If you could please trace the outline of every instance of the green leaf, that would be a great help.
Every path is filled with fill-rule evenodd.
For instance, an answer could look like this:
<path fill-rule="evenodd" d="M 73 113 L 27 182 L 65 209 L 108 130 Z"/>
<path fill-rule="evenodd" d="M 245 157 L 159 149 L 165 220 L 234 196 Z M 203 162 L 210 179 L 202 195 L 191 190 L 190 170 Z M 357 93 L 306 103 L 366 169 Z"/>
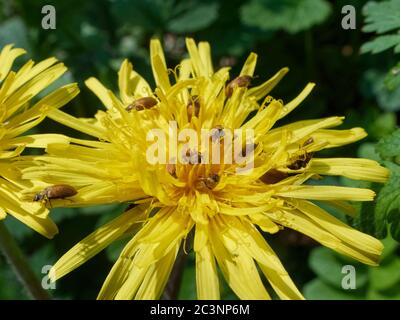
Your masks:
<path fill-rule="evenodd" d="M 207 27 L 218 18 L 218 12 L 219 4 L 215 1 L 211 0 L 207 1 L 191 0 L 181 2 L 172 0 L 121 0 L 112 2 L 112 12 L 119 22 L 121 20 L 130 25 L 139 26 L 150 32 L 171 31 L 171 32 L 182 33 L 194 32 Z"/>
<path fill-rule="evenodd" d="M 330 4 L 324 0 L 284 0 L 280 1 L 266 0 L 251 0 L 248 4 L 244 5 L 241 10 L 241 18 L 244 24 L 262 29 L 263 30 L 277 30 L 282 29 L 291 33 L 296 33 L 308 29 L 314 25 L 322 23 L 329 15 L 331 11 Z"/>
<path fill-rule="evenodd" d="M 392 174 L 389 180 L 381 190 L 377 196 L 376 205 L 376 213 L 375 217 L 376 225 L 381 229 L 385 229 L 387 224 L 391 224 L 390 231 L 392 236 L 395 240 L 400 241 L 400 187 L 400 175 Z"/>
<path fill-rule="evenodd" d="M 342 280 L 345 275 L 341 272 L 344 265 L 342 261 L 338 259 L 336 255 L 332 251 L 324 247 L 320 247 L 313 250 L 310 255 L 309 260 L 309 265 L 312 270 L 317 274 L 318 278 L 322 280 L 328 284 L 339 289 L 342 289 Z M 366 285 L 367 279 L 366 271 L 365 266 L 357 265 L 356 274 L 356 285 L 358 289 Z"/>
<path fill-rule="evenodd" d="M 363 232 L 371 235 L 380 239 L 386 237 L 387 233 L 387 228 L 386 219 L 384 218 L 377 217 L 378 214 L 376 208 L 376 200 L 372 202 L 363 202 L 361 205 L 360 213 L 354 220 L 353 226 Z M 372 189 L 376 192 L 381 186 L 377 184 L 374 184 Z"/>
<path fill-rule="evenodd" d="M 190 7 L 184 12 L 180 14 L 173 18 L 168 22 L 167 27 L 170 31 L 178 33 L 194 32 L 203 29 L 207 27 L 218 18 L 218 7 L 219 7 L 217 3 L 206 3 L 202 4 L 197 4 L 197 6 Z"/>
<path fill-rule="evenodd" d="M 166 23 L 171 15 L 174 3 L 174 0 L 120 0 L 111 2 L 111 10 L 115 18 L 120 24 L 125 23 L 129 25 L 139 26 L 149 31 L 153 32 L 164 28 Z"/>
<path fill-rule="evenodd" d="M 377 144 L 368 142 L 360 145 L 357 152 L 357 156 L 361 158 L 365 158 L 377 161 L 379 161 L 381 160 L 376 150 L 376 145 Z"/>
<path fill-rule="evenodd" d="M 376 98 L 378 104 L 380 108 L 386 111 L 396 111 L 400 110 L 400 87 L 397 87 L 392 90 L 388 88 L 385 82 L 386 74 L 376 70 L 367 70 L 363 76 L 361 88 L 366 97 Z M 368 93 L 366 92 L 368 89 Z"/>
<path fill-rule="evenodd" d="M 400 129 L 395 130 L 391 135 L 380 140 L 376 147 L 376 151 L 378 152 L 382 159 L 390 159 L 394 157 L 396 157 L 400 155 Z"/>
<path fill-rule="evenodd" d="M 397 284 L 389 289 L 383 291 L 379 291 L 371 290 L 367 293 L 367 299 L 370 300 L 400 300 L 400 283 Z"/>
<path fill-rule="evenodd" d="M 397 46 L 400 42 L 400 35 L 395 34 L 397 35 L 386 35 L 380 36 L 371 41 L 370 41 L 366 43 L 361 46 L 361 53 L 365 53 L 370 52 L 374 54 L 376 54 L 385 51 L 394 46 Z"/>
<path fill-rule="evenodd" d="M 306 299 L 315 300 L 352 300 L 363 299 L 365 298 L 363 294 L 355 290 L 350 290 L 338 289 L 333 287 L 317 278 L 305 284 L 303 289 L 304 295 Z"/>
<path fill-rule="evenodd" d="M 400 0 L 390 0 L 392 1 L 375 2 L 371 1 L 366 4 L 363 9 L 363 14 L 366 16 L 365 21 L 366 25 L 362 28 L 364 32 L 369 32 L 384 33 L 396 29 L 400 28 Z"/>
<path fill-rule="evenodd" d="M 375 117 L 375 120 L 368 123 L 369 128 L 368 128 L 372 135 L 372 133 L 373 133 L 375 137 L 379 138 L 387 135 L 391 133 L 395 130 L 396 126 L 396 116 L 394 113 L 390 112 L 385 112 L 387 113 L 381 113 Z"/>
<path fill-rule="evenodd" d="M 373 290 L 384 290 L 389 288 L 400 282 L 400 258 L 394 256 L 394 257 L 385 263 L 382 264 L 378 267 L 370 268 L 370 285 Z"/>
<path fill-rule="evenodd" d="M 382 240 L 381 240 L 384 246 L 384 249 L 381 256 L 382 262 L 382 263 L 385 262 L 386 259 L 390 259 L 393 253 L 394 254 L 395 254 L 395 250 L 399 247 L 399 243 L 395 241 L 391 235 L 389 235 L 389 236 Z"/>
<path fill-rule="evenodd" d="M 400 0 L 392 0 L 390 1 L 384 1 L 379 3 L 375 2 L 368 2 L 363 9 L 363 14 L 366 16 L 365 21 L 365 25 L 363 28 L 363 32 L 375 32 L 380 34 L 400 28 Z M 362 53 L 370 52 L 374 54 L 382 52 L 394 47 L 394 53 L 400 53 L 400 35 L 396 33 L 379 36 L 371 41 L 364 44 L 361 48 Z"/>
<path fill-rule="evenodd" d="M 385 83 L 386 87 L 390 90 L 394 90 L 396 88 L 400 86 L 400 62 L 393 67 L 391 69 L 387 74 L 385 78 Z"/>

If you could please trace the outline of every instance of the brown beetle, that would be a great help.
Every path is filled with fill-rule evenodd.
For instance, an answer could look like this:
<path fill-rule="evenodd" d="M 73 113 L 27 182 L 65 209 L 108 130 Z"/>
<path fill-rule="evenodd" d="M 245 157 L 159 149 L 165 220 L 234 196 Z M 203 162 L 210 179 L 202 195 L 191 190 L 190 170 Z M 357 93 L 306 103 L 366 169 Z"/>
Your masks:
<path fill-rule="evenodd" d="M 169 174 L 175 178 L 177 177 L 176 172 L 176 164 L 173 164 L 169 163 L 167 164 L 166 165 L 166 169 Z"/>
<path fill-rule="evenodd" d="M 212 173 L 206 178 L 200 178 L 200 179 L 204 184 L 207 188 L 211 190 L 215 188 L 215 186 L 219 183 L 220 179 L 220 177 L 218 174 Z"/>
<path fill-rule="evenodd" d="M 195 95 L 190 98 L 188 103 L 187 105 L 187 109 L 188 121 L 190 122 L 193 116 L 199 117 L 200 108 L 200 104 L 199 97 L 196 95 Z"/>
<path fill-rule="evenodd" d="M 247 87 L 250 85 L 252 78 L 252 77 L 248 75 L 245 75 L 237 77 L 236 78 L 229 82 L 227 86 L 226 87 L 225 92 L 226 98 L 232 97 L 233 91 L 236 87 Z"/>
<path fill-rule="evenodd" d="M 63 184 L 58 184 L 60 185 L 55 185 L 47 187 L 46 188 L 35 195 L 33 201 L 48 201 L 52 199 L 62 199 L 73 196 L 77 194 L 77 192 L 75 188 L 71 186 Z"/>
<path fill-rule="evenodd" d="M 303 144 L 303 148 L 304 147 L 313 143 L 314 141 L 312 137 L 310 137 L 310 138 L 306 140 Z"/>
<path fill-rule="evenodd" d="M 313 155 L 313 152 L 310 152 L 304 151 L 304 154 L 301 155 L 290 159 L 291 162 L 287 167 L 292 170 L 298 170 L 307 166 Z M 304 147 L 313 143 L 314 141 L 312 137 L 311 137 L 305 141 L 302 146 Z"/>
<path fill-rule="evenodd" d="M 294 157 L 290 159 L 291 162 L 287 167 L 292 170 L 298 170 L 307 166 L 309 162 L 312 158 L 313 154 L 312 152 L 308 153 L 309 152 L 305 152 L 305 153 L 297 157 Z"/>
<path fill-rule="evenodd" d="M 136 100 L 126 107 L 126 109 L 128 112 L 134 109 L 138 111 L 144 110 L 145 109 L 149 109 L 155 106 L 158 102 L 155 98 L 151 97 L 144 97 Z"/>
<path fill-rule="evenodd" d="M 288 174 L 286 173 L 273 168 L 273 169 L 268 170 L 260 179 L 261 181 L 267 184 L 274 184 L 279 182 L 283 180 L 288 177 Z"/>
<path fill-rule="evenodd" d="M 183 158 L 184 162 L 191 164 L 199 164 L 202 162 L 203 158 L 202 154 L 199 152 L 195 150 L 188 149 L 185 154 Z"/>

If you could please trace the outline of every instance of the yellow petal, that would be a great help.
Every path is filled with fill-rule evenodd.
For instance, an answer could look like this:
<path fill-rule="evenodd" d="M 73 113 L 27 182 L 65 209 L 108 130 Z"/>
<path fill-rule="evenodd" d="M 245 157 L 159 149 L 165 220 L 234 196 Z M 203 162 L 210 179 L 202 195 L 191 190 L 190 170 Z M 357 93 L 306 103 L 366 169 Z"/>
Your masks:
<path fill-rule="evenodd" d="M 211 58 L 211 50 L 210 46 L 208 42 L 199 42 L 199 52 L 200 58 L 205 69 L 205 74 L 210 77 L 211 77 L 214 72 L 213 70 L 213 66 Z"/>
<path fill-rule="evenodd" d="M 379 256 L 362 250 L 342 241 L 338 238 L 323 228 L 311 219 L 298 210 L 282 210 L 281 212 L 269 213 L 270 218 L 274 221 L 304 234 L 326 246 L 340 253 L 348 256 L 368 265 L 376 266 Z"/>
<path fill-rule="evenodd" d="M 144 206 L 138 206 L 126 212 L 115 219 L 101 227 L 81 241 L 77 244 L 59 259 L 52 269 L 52 280 L 55 281 L 60 278 L 69 273 L 90 259 L 106 247 L 115 240 L 119 238 L 124 232 L 134 224 L 140 222 L 143 217 L 144 210 Z"/>
<path fill-rule="evenodd" d="M 246 76 L 244 75 L 253 76 L 255 69 L 257 61 L 257 54 L 256 54 L 252 52 L 248 57 L 245 62 L 241 70 L 240 75 L 241 76 Z"/>
<path fill-rule="evenodd" d="M 218 263 L 227 282 L 238 297 L 245 300 L 252 299 L 260 300 L 271 299 L 263 284 L 255 264 L 253 258 L 240 247 L 227 241 L 227 239 L 221 236 L 224 232 L 224 230 L 214 222 L 210 222 L 212 229 L 210 232 L 212 248 Z"/>
<path fill-rule="evenodd" d="M 15 59 L 20 56 L 26 53 L 26 51 L 22 49 L 18 48 L 12 49 L 13 45 L 6 45 L 2 50 L 0 54 L 0 81 L 4 80 L 10 70 Z"/>
<path fill-rule="evenodd" d="M 358 248 L 363 251 L 368 252 L 374 255 L 380 255 L 383 249 L 382 243 L 378 240 L 368 235 L 358 231 L 352 228 L 329 214 L 321 208 L 307 201 L 297 200 L 299 201 L 293 203 L 298 209 L 325 229 L 343 241 L 348 243 Z"/>
<path fill-rule="evenodd" d="M 351 179 L 378 182 L 383 182 L 387 181 L 390 172 L 385 168 L 381 166 L 375 161 L 367 159 L 341 158 L 313 158 L 310 162 L 310 164 L 307 170 L 322 175 L 339 175 L 347 177 Z"/>
<path fill-rule="evenodd" d="M 0 207 L 0 220 L 6 219 L 5 218 L 7 215 L 5 211 L 4 212 L 3 208 Z"/>
<path fill-rule="evenodd" d="M 215 260 L 210 244 L 206 244 L 202 249 L 196 252 L 196 278 L 197 298 L 200 300 L 220 300 L 220 295 L 219 280 Z"/>
<path fill-rule="evenodd" d="M 133 238 L 125 247 L 117 261 L 113 266 L 104 283 L 98 295 L 97 299 L 102 300 L 109 300 L 114 299 L 116 295 L 129 276 L 132 269 L 134 272 L 132 275 L 136 276 L 135 280 L 137 284 L 132 295 L 134 295 L 138 287 L 144 276 L 147 269 L 135 267 L 131 258 L 124 255 L 124 251 L 130 251 L 132 247 L 136 246 L 136 242 Z"/>
<path fill-rule="evenodd" d="M 219 281 L 215 260 L 209 240 L 209 235 L 208 224 L 204 225 L 200 224 L 196 224 L 196 229 L 194 243 L 194 250 L 196 253 L 196 279 L 197 297 L 201 300 L 220 300 Z"/>
<path fill-rule="evenodd" d="M 105 87 L 101 83 L 97 78 L 91 77 L 85 81 L 85 85 L 100 99 L 103 104 L 107 109 L 110 109 L 114 106 L 110 97 L 109 90 Z"/>
<path fill-rule="evenodd" d="M 256 213 L 254 214 L 250 214 L 249 217 L 253 223 L 258 225 L 261 229 L 262 231 L 267 232 L 272 234 L 276 233 L 280 230 L 277 224 L 276 224 L 270 219 L 265 215 L 260 213 Z"/>
<path fill-rule="evenodd" d="M 100 139 L 106 140 L 106 134 L 105 130 L 100 128 L 97 126 L 91 125 L 86 122 L 82 121 L 81 120 L 61 111 L 57 109 L 53 109 L 48 113 L 48 117 L 56 121 L 69 127 L 87 134 Z"/>
<path fill-rule="evenodd" d="M 247 92 L 246 95 L 255 97 L 257 101 L 265 97 L 280 81 L 289 70 L 288 68 L 283 68 L 277 72 L 274 76 L 262 84 L 258 86 L 250 88 Z"/>
<path fill-rule="evenodd" d="M 372 190 L 360 188 L 341 187 L 333 186 L 320 186 L 302 185 L 297 186 L 288 186 L 276 192 L 276 195 L 284 197 L 305 199 L 314 200 L 339 200 L 362 201 L 373 201 L 375 194 Z"/>
<path fill-rule="evenodd" d="M 223 217 L 224 224 L 230 226 L 226 231 L 226 235 L 233 240 L 232 247 L 239 246 L 257 261 L 270 284 L 280 297 L 282 299 L 303 299 L 303 297 L 293 282 L 278 258 L 275 253 L 258 231 L 254 227 L 251 223 L 244 219 L 240 220 L 232 217 Z"/>
<path fill-rule="evenodd" d="M 177 243 L 164 257 L 152 265 L 146 273 L 142 283 L 139 288 L 136 294 L 135 299 L 140 300 L 152 300 L 159 299 L 163 292 L 169 277 L 177 255 L 181 243 Z"/>
<path fill-rule="evenodd" d="M 165 93 L 170 89 L 171 85 L 169 80 L 167 67 L 164 55 L 160 41 L 157 39 L 152 39 L 150 45 L 150 50 L 151 64 L 154 78 L 157 86 Z"/>
<path fill-rule="evenodd" d="M 364 129 L 360 128 L 354 128 L 347 130 L 337 130 L 323 129 L 317 130 L 311 135 L 316 143 L 322 141 L 327 143 L 323 148 L 329 148 L 336 147 L 352 143 L 360 140 L 367 136 L 367 134 Z"/>
<path fill-rule="evenodd" d="M 208 76 L 206 69 L 202 60 L 198 49 L 194 40 L 190 38 L 186 38 L 186 46 L 189 53 L 192 64 L 193 70 L 195 71 L 195 75 L 198 77 L 204 76 Z"/>
<path fill-rule="evenodd" d="M 121 65 L 120 69 L 118 73 L 118 78 L 121 100 L 126 104 L 132 103 L 136 94 L 141 97 L 151 94 L 151 89 L 147 82 L 137 73 L 133 69 L 132 65 L 126 58 Z"/>

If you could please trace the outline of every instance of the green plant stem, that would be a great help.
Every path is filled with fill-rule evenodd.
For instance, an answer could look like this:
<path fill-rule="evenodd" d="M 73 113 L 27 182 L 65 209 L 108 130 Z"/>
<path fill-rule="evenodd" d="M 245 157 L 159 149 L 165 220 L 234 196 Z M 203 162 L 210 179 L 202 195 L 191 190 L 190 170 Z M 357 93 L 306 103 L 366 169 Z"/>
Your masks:
<path fill-rule="evenodd" d="M 181 284 L 183 274 L 184 266 L 186 261 L 187 255 L 183 250 L 182 248 L 181 248 L 178 253 L 177 257 L 166 286 L 162 298 L 165 300 L 176 300 L 178 295 Z"/>
<path fill-rule="evenodd" d="M 26 258 L 21 250 L 7 229 L 3 222 L 0 222 L 0 250 L 5 256 L 7 260 L 12 267 L 15 273 L 32 298 L 38 300 L 47 300 L 51 299 L 50 295 L 42 287 L 38 279 L 31 268 Z"/>

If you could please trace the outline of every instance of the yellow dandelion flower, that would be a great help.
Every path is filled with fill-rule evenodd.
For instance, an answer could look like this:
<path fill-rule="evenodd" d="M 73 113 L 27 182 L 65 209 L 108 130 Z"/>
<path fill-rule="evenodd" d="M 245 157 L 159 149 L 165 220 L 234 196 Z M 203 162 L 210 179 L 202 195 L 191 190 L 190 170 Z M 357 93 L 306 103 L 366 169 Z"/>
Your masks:
<path fill-rule="evenodd" d="M 43 147 L 48 141 L 45 135 L 21 135 L 41 122 L 45 117 L 47 112 L 54 108 L 61 107 L 74 97 L 79 92 L 76 84 L 66 85 L 52 92 L 32 105 L 29 104 L 33 98 L 60 77 L 66 70 L 65 66 L 54 58 L 50 58 L 36 64 L 31 59 L 16 72 L 11 70 L 15 59 L 24 54 L 25 50 L 8 45 L 0 51 L 0 189 L 0 219 L 4 219 L 7 213 L 13 216 L 46 237 L 51 238 L 57 233 L 57 227 L 48 217 L 48 210 L 39 204 L 22 200 L 22 190 L 32 187 L 32 183 L 21 179 L 21 174 L 14 164 L 13 160 L 19 157 L 26 147 Z"/>
<path fill-rule="evenodd" d="M 78 194 L 70 197 L 50 199 L 52 206 L 74 207 L 113 203 L 131 203 L 128 209 L 77 244 L 54 265 L 53 280 L 59 279 L 79 266 L 118 239 L 127 236 L 131 238 L 113 267 L 98 295 L 98 299 L 158 299 L 162 293 L 180 248 L 188 241 L 188 233 L 194 231 L 193 249 L 196 256 L 196 273 L 197 295 L 199 299 L 220 299 L 218 267 L 237 296 L 242 299 L 269 299 L 270 295 L 263 284 L 262 275 L 267 279 L 278 296 L 283 299 L 304 299 L 260 230 L 273 234 L 286 227 L 299 231 L 328 247 L 369 265 L 376 265 L 382 250 L 381 242 L 348 226 L 312 202 L 317 200 L 342 209 L 349 214 L 353 214 L 352 206 L 346 201 L 372 201 L 375 192 L 367 189 L 307 184 L 313 179 L 321 179 L 325 175 L 341 175 L 352 179 L 383 182 L 387 179 L 388 171 L 372 160 L 345 158 L 316 158 L 315 153 L 320 150 L 349 144 L 366 136 L 364 129 L 332 130 L 344 121 L 339 117 L 301 121 L 275 128 L 275 123 L 298 106 L 313 88 L 312 82 L 294 99 L 286 103 L 267 96 L 289 69 L 282 69 L 270 79 L 258 86 L 250 87 L 258 56 L 251 52 L 237 78 L 230 80 L 229 67 L 214 72 L 209 43 L 187 39 L 189 58 L 183 60 L 175 70 L 168 70 L 160 42 L 152 39 L 150 49 L 152 69 L 156 84 L 154 91 L 127 60 L 122 63 L 119 73 L 119 98 L 94 78 L 87 79 L 86 84 L 99 98 L 108 110 L 96 113 L 95 119 L 78 119 L 56 109 L 48 113 L 52 119 L 96 138 L 96 140 L 85 140 L 61 136 L 46 147 L 47 155 L 28 157 L 19 162 L 24 178 L 43 181 L 42 188 L 58 184 L 66 184 L 75 188 Z M 208 154 L 196 144 L 184 149 L 189 143 L 186 139 L 173 147 L 174 133 L 170 125 L 172 120 L 180 130 L 190 129 L 200 135 L 201 129 L 215 129 L 212 137 L 219 141 L 216 145 L 224 154 L 235 153 L 237 149 L 224 149 L 241 134 L 228 135 L 228 131 L 243 129 L 253 131 L 251 169 L 239 173 L 244 163 L 223 161 L 219 163 L 201 161 Z M 169 138 L 164 145 L 169 159 L 167 163 L 150 163 L 148 153 L 154 142 L 149 134 L 155 127 Z M 180 154 L 187 162 L 169 160 Z M 246 140 L 238 146 L 247 149 L 250 141 Z M 34 187 L 29 192 L 33 195 L 41 189 Z"/>

